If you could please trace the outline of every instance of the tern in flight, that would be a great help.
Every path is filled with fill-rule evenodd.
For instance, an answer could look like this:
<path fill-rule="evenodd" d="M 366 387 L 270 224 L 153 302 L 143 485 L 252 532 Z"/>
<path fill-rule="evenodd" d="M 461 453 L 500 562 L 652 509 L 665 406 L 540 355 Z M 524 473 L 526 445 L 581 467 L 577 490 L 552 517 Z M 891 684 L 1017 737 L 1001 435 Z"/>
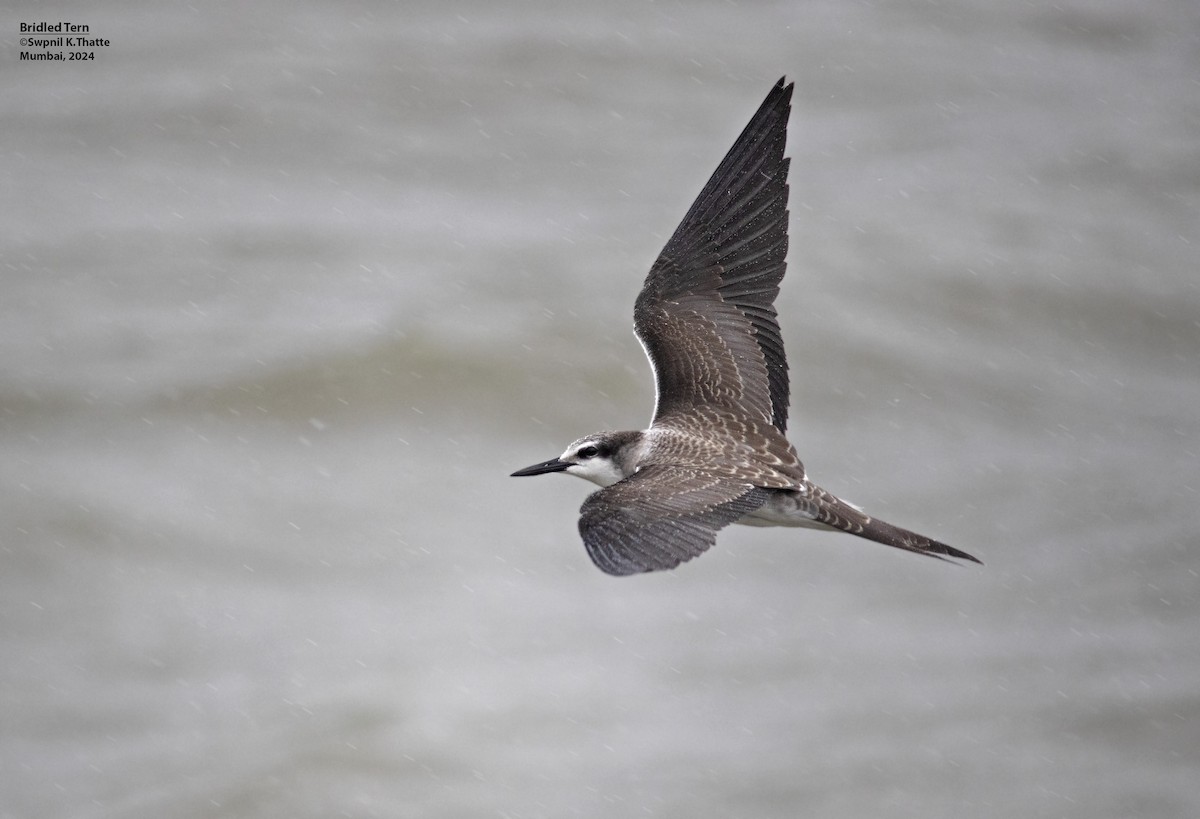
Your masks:
<path fill-rule="evenodd" d="M 918 554 L 980 562 L 964 551 L 873 517 L 811 482 L 786 433 L 789 402 L 788 368 L 774 304 L 784 272 L 788 241 L 788 160 L 783 154 L 793 86 L 780 78 L 711 177 L 652 266 L 634 306 L 634 329 L 653 367 L 657 399 L 649 430 L 592 433 L 571 443 L 560 456 L 511 473 L 517 477 L 564 471 L 602 486 L 584 501 L 578 527 L 589 556 L 600 569 L 616 576 L 671 569 L 713 547 L 718 531 L 730 524 L 802 527 L 841 531 Z"/>

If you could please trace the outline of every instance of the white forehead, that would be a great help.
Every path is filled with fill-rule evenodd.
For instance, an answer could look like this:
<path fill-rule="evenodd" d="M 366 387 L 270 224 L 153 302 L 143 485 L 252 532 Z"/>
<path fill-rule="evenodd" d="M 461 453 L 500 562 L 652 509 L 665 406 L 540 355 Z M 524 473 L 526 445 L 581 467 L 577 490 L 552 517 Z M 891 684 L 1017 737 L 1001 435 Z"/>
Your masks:
<path fill-rule="evenodd" d="M 563 453 L 563 456 L 573 455 L 585 446 L 599 446 L 599 441 L 594 437 L 586 437 L 578 439 L 567 446 Z"/>
<path fill-rule="evenodd" d="M 585 446 L 592 446 L 603 450 L 610 437 L 605 433 L 601 432 L 592 434 L 578 439 L 571 443 L 564 451 L 561 457 L 572 456 Z"/>

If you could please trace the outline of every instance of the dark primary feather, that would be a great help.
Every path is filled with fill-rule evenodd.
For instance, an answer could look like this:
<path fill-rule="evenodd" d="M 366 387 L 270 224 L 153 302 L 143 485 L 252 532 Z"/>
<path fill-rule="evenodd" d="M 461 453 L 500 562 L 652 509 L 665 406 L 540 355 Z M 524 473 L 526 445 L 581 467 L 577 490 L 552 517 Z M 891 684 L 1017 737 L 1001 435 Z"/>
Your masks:
<path fill-rule="evenodd" d="M 635 305 L 635 331 L 645 346 L 656 372 L 658 399 L 654 420 L 703 404 L 747 414 L 785 431 L 789 404 L 787 364 L 773 302 L 779 292 L 788 247 L 787 174 L 789 162 L 783 155 L 793 86 L 778 81 L 697 198 L 652 267 Z"/>
<path fill-rule="evenodd" d="M 763 504 L 768 491 L 737 479 L 700 469 L 650 464 L 630 477 L 590 495 L 582 505 L 579 530 L 590 557 L 599 568 L 609 574 L 622 575 L 670 569 L 702 553 L 714 545 L 717 532 Z"/>

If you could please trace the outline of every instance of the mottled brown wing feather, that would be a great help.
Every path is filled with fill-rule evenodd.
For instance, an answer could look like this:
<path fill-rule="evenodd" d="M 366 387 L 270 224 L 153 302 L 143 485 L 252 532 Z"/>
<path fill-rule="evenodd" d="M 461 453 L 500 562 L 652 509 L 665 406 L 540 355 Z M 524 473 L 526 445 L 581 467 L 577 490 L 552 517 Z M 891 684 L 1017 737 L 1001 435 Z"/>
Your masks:
<path fill-rule="evenodd" d="M 788 245 L 787 176 L 789 162 L 783 155 L 793 86 L 778 81 L 697 198 L 652 267 L 635 305 L 635 329 L 654 367 L 658 397 L 654 420 L 704 404 L 736 411 L 786 430 L 789 399 L 787 364 L 773 303 L 783 276 Z"/>
<path fill-rule="evenodd" d="M 589 555 L 595 564 L 606 573 L 620 575 L 671 569 L 711 548 L 719 530 L 763 504 L 767 491 L 740 480 L 698 469 L 651 464 L 630 477 L 590 495 L 582 505 L 579 529 Z"/>

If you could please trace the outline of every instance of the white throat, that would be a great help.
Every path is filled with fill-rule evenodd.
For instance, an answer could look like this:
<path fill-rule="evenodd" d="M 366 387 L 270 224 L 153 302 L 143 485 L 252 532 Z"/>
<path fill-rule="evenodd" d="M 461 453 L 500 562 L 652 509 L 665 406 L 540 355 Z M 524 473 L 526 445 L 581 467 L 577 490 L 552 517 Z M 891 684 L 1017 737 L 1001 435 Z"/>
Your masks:
<path fill-rule="evenodd" d="M 603 458 L 597 457 L 581 463 L 573 464 L 565 470 L 569 474 L 582 478 L 603 487 L 610 486 L 622 480 L 626 477 L 611 458 Z"/>

